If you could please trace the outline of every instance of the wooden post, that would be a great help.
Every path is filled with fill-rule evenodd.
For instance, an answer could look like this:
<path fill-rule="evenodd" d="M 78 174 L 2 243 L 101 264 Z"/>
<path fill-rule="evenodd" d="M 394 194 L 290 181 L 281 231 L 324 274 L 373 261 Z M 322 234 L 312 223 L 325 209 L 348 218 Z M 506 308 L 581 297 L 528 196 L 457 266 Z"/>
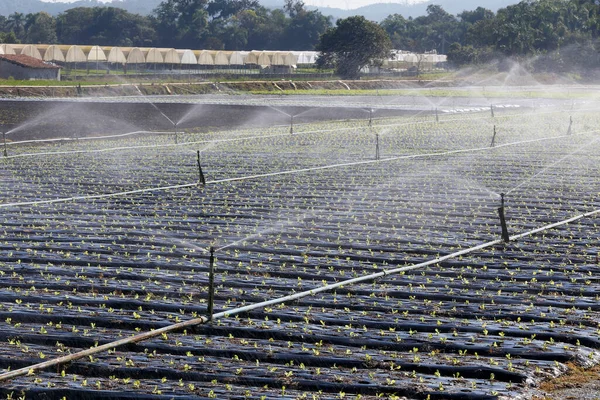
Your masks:
<path fill-rule="evenodd" d="M 495 147 L 495 143 L 496 131 L 496 126 L 494 125 L 493 135 L 492 140 L 490 147 Z"/>
<path fill-rule="evenodd" d="M 214 247 L 210 248 L 209 271 L 209 282 L 208 305 L 208 319 L 212 322 L 214 311 L 214 264 L 215 260 L 214 253 Z"/>
<path fill-rule="evenodd" d="M 197 154 L 197 161 L 199 172 L 199 183 L 204 186 L 206 185 L 206 181 L 201 167 L 200 158 L 200 152 L 198 149 Z"/>
<path fill-rule="evenodd" d="M 503 192 L 501 195 L 501 205 L 498 209 L 501 225 L 502 234 L 502 238 L 505 243 L 509 243 L 510 242 L 510 238 L 508 232 L 505 216 L 504 209 L 504 198 L 505 194 Z"/>

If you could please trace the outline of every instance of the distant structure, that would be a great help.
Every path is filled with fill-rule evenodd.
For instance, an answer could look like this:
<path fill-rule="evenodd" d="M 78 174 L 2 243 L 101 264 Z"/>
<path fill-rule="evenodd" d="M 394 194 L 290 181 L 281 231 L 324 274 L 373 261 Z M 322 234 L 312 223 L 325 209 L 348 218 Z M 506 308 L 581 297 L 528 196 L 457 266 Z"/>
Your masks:
<path fill-rule="evenodd" d="M 92 69 L 99 71 L 123 70 L 126 74 L 129 71 L 146 71 L 155 70 L 158 74 L 162 71 L 179 71 L 184 74 L 191 70 L 209 73 L 213 70 L 221 72 L 255 73 L 289 73 L 299 66 L 313 67 L 320 53 L 313 51 L 223 51 L 162 48 L 120 47 L 86 46 L 82 45 L 0 44 L 0 55 L 24 55 L 43 61 L 59 65 L 68 70 Z M 378 72 L 382 69 L 389 71 L 404 71 L 414 69 L 425 71 L 442 68 L 446 62 L 446 55 L 438 55 L 435 51 L 422 54 L 417 54 L 399 50 L 393 50 L 391 59 L 384 61 L 381 68 L 368 68 L 363 72 Z"/>
<path fill-rule="evenodd" d="M 311 51 L 302 52 L 290 51 L 223 51 L 164 48 L 114 47 L 72 45 L 64 45 L 0 44 L 0 54 L 27 55 L 44 61 L 51 62 L 70 68 L 90 68 L 103 69 L 130 68 L 162 69 L 205 69 L 229 67 L 235 69 L 250 69 L 280 66 L 312 65 L 316 62 L 317 52 Z"/>
<path fill-rule="evenodd" d="M 51 63 L 40 60 L 39 59 L 22 54 L 18 55 L 0 55 L 0 78 L 5 79 L 12 78 L 18 80 L 55 80 L 60 81 L 61 73 L 61 67 Z"/>
<path fill-rule="evenodd" d="M 439 54 L 434 50 L 429 52 L 421 53 L 416 53 L 399 50 L 392 50 L 392 57 L 388 60 L 384 61 L 383 66 L 385 68 L 393 70 L 409 70 L 412 68 L 417 68 L 421 71 L 430 71 L 444 67 L 447 62 L 447 56 Z"/>

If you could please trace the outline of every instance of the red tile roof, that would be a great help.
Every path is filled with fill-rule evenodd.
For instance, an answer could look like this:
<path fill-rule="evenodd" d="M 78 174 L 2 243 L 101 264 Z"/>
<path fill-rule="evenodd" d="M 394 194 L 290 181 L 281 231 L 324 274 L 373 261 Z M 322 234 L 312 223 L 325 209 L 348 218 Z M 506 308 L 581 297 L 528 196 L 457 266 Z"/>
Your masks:
<path fill-rule="evenodd" d="M 17 65 L 24 67 L 38 69 L 59 69 L 60 67 L 56 65 L 51 63 L 45 62 L 36 58 L 25 55 L 0 55 L 0 60 L 4 60 Z"/>

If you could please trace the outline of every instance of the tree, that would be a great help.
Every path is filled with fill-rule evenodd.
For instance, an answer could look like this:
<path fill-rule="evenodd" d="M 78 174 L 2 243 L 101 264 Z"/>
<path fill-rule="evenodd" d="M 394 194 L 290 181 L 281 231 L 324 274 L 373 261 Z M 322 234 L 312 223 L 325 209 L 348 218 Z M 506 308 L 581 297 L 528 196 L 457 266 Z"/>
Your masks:
<path fill-rule="evenodd" d="M 334 67 L 339 75 L 345 78 L 354 79 L 360 77 L 360 70 L 366 66 L 380 64 L 383 59 L 390 57 L 391 43 L 390 39 L 386 32 L 377 24 L 367 20 L 361 16 L 354 16 L 344 19 L 338 20 L 335 27 L 328 29 L 321 37 L 316 50 L 322 53 L 318 56 L 317 64 L 320 68 L 327 67 Z"/>
<path fill-rule="evenodd" d="M 330 18 L 325 16 L 317 10 L 309 11 L 305 9 L 304 4 L 301 0 L 286 0 L 284 7 L 284 11 L 286 11 L 290 17 L 284 29 L 281 45 L 281 49 L 298 50 L 313 50 L 317 44 L 321 35 L 331 26 Z"/>
<path fill-rule="evenodd" d="M 25 36 L 28 43 L 38 44 L 42 43 L 51 44 L 57 43 L 56 26 L 56 20 L 47 13 L 43 12 L 28 15 L 27 21 L 25 27 Z"/>
<path fill-rule="evenodd" d="M 153 14 L 156 26 L 156 30 L 162 46 L 169 47 L 199 48 L 204 35 L 207 33 L 209 14 L 207 10 L 208 0 L 165 0 L 155 9 Z"/>
<path fill-rule="evenodd" d="M 91 27 L 94 25 L 94 17 L 92 8 L 82 7 L 76 7 L 58 15 L 56 24 L 57 26 L 57 35 L 60 43 L 71 43 L 69 44 L 85 43 L 89 40 Z"/>
<path fill-rule="evenodd" d="M 448 49 L 448 43 L 461 42 L 461 34 L 459 20 L 455 17 L 447 12 L 440 6 L 430 4 L 427 8 L 427 15 L 416 18 L 413 22 L 412 34 L 413 46 L 411 50 L 420 53 L 435 50 L 439 53 L 445 54 Z"/>
<path fill-rule="evenodd" d="M 385 18 L 380 24 L 383 29 L 387 32 L 390 37 L 394 49 L 405 50 L 411 50 L 412 48 L 410 33 L 411 25 L 413 21 L 405 19 L 401 14 L 393 14 Z"/>
<path fill-rule="evenodd" d="M 245 10 L 249 10 L 257 8 L 259 4 L 258 0 L 211 0 L 207 5 L 207 11 L 211 20 L 219 20 L 223 21 Z"/>
<path fill-rule="evenodd" d="M 58 41 L 65 44 L 82 43 L 106 46 L 123 46 L 152 47 L 156 41 L 156 34 L 149 18 L 128 12 L 122 9 L 113 7 L 76 7 L 59 14 L 56 21 Z"/>
<path fill-rule="evenodd" d="M 16 36 L 13 31 L 11 31 L 7 33 L 0 33 L 0 43 L 15 44 L 21 43 L 20 42 Z"/>
<path fill-rule="evenodd" d="M 15 36 L 19 39 L 23 38 L 25 21 L 25 14 L 16 12 L 8 16 L 7 26 L 13 33 L 14 31 Z"/>

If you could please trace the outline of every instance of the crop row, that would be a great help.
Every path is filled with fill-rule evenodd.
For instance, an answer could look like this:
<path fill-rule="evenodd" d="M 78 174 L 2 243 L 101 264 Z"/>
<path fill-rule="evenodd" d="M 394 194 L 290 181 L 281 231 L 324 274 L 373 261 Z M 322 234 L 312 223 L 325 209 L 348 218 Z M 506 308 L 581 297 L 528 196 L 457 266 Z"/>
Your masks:
<path fill-rule="evenodd" d="M 212 180 L 372 159 L 375 131 L 379 130 L 384 161 L 225 183 L 210 183 L 203 187 L 142 193 L 112 198 L 30 206 L 4 206 L 0 215 L 0 369 L 14 369 L 206 314 L 208 293 L 208 247 L 217 247 L 215 309 L 221 312 L 391 268 L 418 263 L 499 237 L 499 192 L 506 192 L 506 210 L 511 233 L 517 233 L 596 208 L 598 162 L 592 133 L 503 147 L 502 143 L 565 135 L 565 116 L 521 115 L 463 118 L 452 121 L 378 120 L 372 130 L 360 121 L 301 125 L 295 135 L 284 135 L 286 127 L 265 130 L 265 138 L 215 144 L 201 154 L 205 174 Z M 3 394 L 44 391 L 52 398 L 81 395 L 151 398 L 184 397 L 321 398 L 371 396 L 437 398 L 492 398 L 522 393 L 539 380 L 562 372 L 570 360 L 587 366 L 598 361 L 597 249 L 594 219 L 587 220 L 424 268 L 249 312 L 121 348 L 3 384 Z M 194 144 L 97 153 L 11 158 L 2 161 L 2 202 L 31 201 L 184 183 L 197 180 Z M 498 130 L 497 148 L 413 159 L 385 160 L 385 156 L 410 155 L 488 146 L 494 124 Z M 186 141 L 256 135 L 261 132 L 249 130 L 242 132 L 185 133 Z M 170 136 L 150 136 L 115 140 L 113 146 L 168 143 Z M 61 150 L 98 149 L 113 142 L 76 142 L 50 146 Z M 46 151 L 45 145 L 13 147 L 23 152 Z M 581 113 L 574 119 L 593 125 L 595 116 Z"/>

